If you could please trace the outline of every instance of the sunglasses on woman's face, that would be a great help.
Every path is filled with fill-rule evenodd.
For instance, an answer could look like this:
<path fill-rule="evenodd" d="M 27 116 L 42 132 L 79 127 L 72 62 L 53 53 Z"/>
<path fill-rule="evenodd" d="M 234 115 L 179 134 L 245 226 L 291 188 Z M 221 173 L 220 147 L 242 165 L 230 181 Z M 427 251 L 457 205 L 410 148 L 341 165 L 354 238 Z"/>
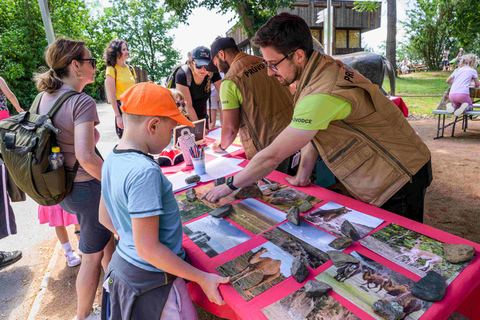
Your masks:
<path fill-rule="evenodd" d="M 177 107 L 185 107 L 186 106 L 186 102 L 185 101 L 179 102 L 177 101 L 176 103 Z"/>
<path fill-rule="evenodd" d="M 81 61 L 89 61 L 89 62 L 94 70 L 96 67 L 97 63 L 96 59 L 92 58 L 88 59 L 78 59 Z"/>
<path fill-rule="evenodd" d="M 198 66 L 195 62 L 194 64 L 196 69 L 200 69 L 199 70 L 203 68 L 206 68 L 206 66 Z"/>

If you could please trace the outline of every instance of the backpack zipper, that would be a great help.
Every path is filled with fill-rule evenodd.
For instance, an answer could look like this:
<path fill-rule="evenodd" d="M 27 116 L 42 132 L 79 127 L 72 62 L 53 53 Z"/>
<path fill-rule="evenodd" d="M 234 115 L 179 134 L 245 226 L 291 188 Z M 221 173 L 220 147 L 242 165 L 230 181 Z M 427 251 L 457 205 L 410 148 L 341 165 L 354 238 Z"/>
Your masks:
<path fill-rule="evenodd" d="M 352 141 L 345 147 L 338 152 L 332 157 L 329 159 L 327 160 L 331 163 L 334 162 L 337 158 L 341 156 L 343 157 L 344 153 L 356 143 L 357 139 L 356 138 Z"/>
<path fill-rule="evenodd" d="M 371 142 L 374 144 L 381 150 L 393 161 L 409 176 L 411 182 L 412 176 L 412 175 L 396 158 L 383 147 L 377 142 L 372 138 L 362 131 L 354 126 L 348 123 L 343 120 L 340 121 L 342 122 L 353 130 L 361 134 Z"/>

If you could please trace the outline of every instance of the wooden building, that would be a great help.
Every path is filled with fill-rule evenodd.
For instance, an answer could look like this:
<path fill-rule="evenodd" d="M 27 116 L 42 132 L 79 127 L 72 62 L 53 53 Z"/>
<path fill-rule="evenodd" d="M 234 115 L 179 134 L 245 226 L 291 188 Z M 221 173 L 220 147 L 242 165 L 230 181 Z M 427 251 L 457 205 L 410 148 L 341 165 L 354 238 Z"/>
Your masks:
<path fill-rule="evenodd" d="M 333 12 L 333 53 L 336 55 L 364 51 L 362 47 L 361 38 L 363 32 L 369 31 L 380 27 L 381 21 L 380 12 L 381 14 L 381 2 L 378 2 L 379 8 L 372 12 L 359 12 L 354 9 L 354 1 L 336 1 L 332 0 Z M 292 8 L 279 9 L 278 13 L 287 12 L 301 16 L 307 22 L 310 27 L 312 35 L 323 44 L 323 22 L 317 23 L 318 17 L 318 13 L 326 9 L 327 5 L 327 1 L 320 1 L 311 0 L 307 1 L 296 1 L 291 4 Z M 241 50 L 248 53 L 253 54 L 249 40 L 244 33 L 241 27 L 237 29 L 233 28 L 227 31 L 227 36 L 233 37 Z"/>

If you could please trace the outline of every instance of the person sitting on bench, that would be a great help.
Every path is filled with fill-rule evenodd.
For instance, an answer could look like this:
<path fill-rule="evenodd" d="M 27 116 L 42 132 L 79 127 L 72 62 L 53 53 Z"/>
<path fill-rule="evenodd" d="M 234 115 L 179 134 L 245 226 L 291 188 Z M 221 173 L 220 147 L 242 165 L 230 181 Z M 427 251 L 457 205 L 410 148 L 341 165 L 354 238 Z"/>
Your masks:
<path fill-rule="evenodd" d="M 451 102 L 446 105 L 447 112 L 452 113 L 458 117 L 466 111 L 472 111 L 473 107 L 469 92 L 469 87 L 472 81 L 475 83 L 475 87 L 480 87 L 477 70 L 473 69 L 476 63 L 476 56 L 473 54 L 463 55 L 462 57 L 459 68 L 453 72 L 451 76 L 446 81 L 447 83 L 452 85 L 449 96 Z"/>

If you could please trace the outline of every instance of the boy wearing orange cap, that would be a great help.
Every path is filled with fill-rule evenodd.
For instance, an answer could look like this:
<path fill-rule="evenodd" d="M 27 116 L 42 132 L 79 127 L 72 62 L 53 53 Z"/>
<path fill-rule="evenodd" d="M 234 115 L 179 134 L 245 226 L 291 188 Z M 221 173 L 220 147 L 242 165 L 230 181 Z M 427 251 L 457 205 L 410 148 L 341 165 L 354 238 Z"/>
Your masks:
<path fill-rule="evenodd" d="M 191 122 L 181 115 L 169 90 L 152 82 L 136 84 L 120 96 L 123 103 L 122 109 L 125 126 L 123 137 L 106 159 L 102 168 L 102 196 L 99 215 L 100 222 L 113 232 L 118 234 L 120 239 L 105 276 L 102 319 L 197 319 L 197 314 L 182 278 L 196 282 L 200 285 L 210 300 L 218 304 L 224 303 L 218 289 L 219 284 L 227 283 L 230 279 L 201 271 L 185 262 L 186 255 L 182 246 L 182 229 L 179 209 L 173 193 L 171 184 L 149 154 L 159 154 L 169 143 L 172 137 L 172 130 L 177 124 L 193 126 Z"/>

